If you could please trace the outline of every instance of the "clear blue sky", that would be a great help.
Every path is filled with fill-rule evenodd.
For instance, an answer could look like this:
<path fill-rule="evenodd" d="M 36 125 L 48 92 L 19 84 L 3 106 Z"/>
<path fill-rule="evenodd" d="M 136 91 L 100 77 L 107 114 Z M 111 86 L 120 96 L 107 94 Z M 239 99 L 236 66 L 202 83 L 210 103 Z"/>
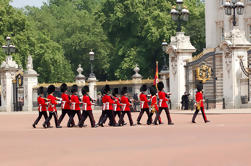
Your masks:
<path fill-rule="evenodd" d="M 22 8 L 28 5 L 30 6 L 34 6 L 39 7 L 44 3 L 42 2 L 46 2 L 49 0 L 12 0 L 12 2 L 10 4 L 15 7 L 20 8 Z"/>

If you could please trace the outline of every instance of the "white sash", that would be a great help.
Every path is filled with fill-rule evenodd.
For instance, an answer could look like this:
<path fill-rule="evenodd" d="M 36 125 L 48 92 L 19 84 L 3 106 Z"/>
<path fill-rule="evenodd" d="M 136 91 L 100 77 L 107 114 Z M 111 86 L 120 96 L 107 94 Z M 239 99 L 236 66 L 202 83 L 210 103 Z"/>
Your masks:
<path fill-rule="evenodd" d="M 76 103 L 74 102 L 72 102 L 71 105 L 71 110 L 75 110 Z"/>
<path fill-rule="evenodd" d="M 109 102 L 105 102 L 107 103 L 103 103 L 103 110 L 109 110 Z"/>
<path fill-rule="evenodd" d="M 42 106 L 43 105 L 39 104 L 39 112 L 43 111 L 42 110 Z"/>
<path fill-rule="evenodd" d="M 127 104 L 121 104 L 122 106 L 122 111 L 125 111 L 126 105 Z"/>
<path fill-rule="evenodd" d="M 117 109 L 117 104 L 113 104 L 113 108 L 115 112 Z"/>
<path fill-rule="evenodd" d="M 159 107 L 163 107 L 162 106 L 163 99 L 160 99 L 159 102 Z"/>
<path fill-rule="evenodd" d="M 144 105 L 145 101 L 141 101 L 141 109 L 145 108 L 144 107 Z"/>
<path fill-rule="evenodd" d="M 65 107 L 66 101 L 62 101 L 61 108 L 64 109 Z"/>
<path fill-rule="evenodd" d="M 87 110 L 87 103 L 83 103 L 82 109 L 85 111 Z"/>

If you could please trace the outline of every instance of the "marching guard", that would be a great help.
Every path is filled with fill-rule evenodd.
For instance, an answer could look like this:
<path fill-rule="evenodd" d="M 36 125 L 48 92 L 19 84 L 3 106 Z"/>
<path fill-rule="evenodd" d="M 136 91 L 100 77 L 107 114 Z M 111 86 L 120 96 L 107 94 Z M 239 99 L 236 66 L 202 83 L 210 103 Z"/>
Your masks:
<path fill-rule="evenodd" d="M 153 84 L 153 86 L 149 88 L 150 90 L 151 98 L 150 102 L 151 100 L 151 112 L 149 113 L 148 124 L 149 126 L 151 123 L 153 114 L 155 113 L 157 117 L 157 114 L 159 110 L 157 102 L 157 94 L 156 96 L 157 92 L 156 88 Z M 159 124 L 161 124 L 160 117 L 158 120 Z"/>
<path fill-rule="evenodd" d="M 88 86 L 84 86 L 82 89 L 83 98 L 82 100 L 83 104 L 83 108 L 82 117 L 80 121 L 79 122 L 79 127 L 83 127 L 83 125 L 87 117 L 89 117 L 91 125 L 93 128 L 96 127 L 94 117 L 92 111 L 92 107 L 93 103 L 92 105 L 93 100 L 91 98 L 88 93 L 89 93 L 89 88 Z"/>
<path fill-rule="evenodd" d="M 47 90 L 48 94 L 49 94 L 47 98 L 49 103 L 48 109 L 49 113 L 49 116 L 43 124 L 44 129 L 45 128 L 49 127 L 49 126 L 50 121 L 53 115 L 55 122 L 56 129 L 57 128 L 62 128 L 58 123 L 57 115 L 57 111 L 56 107 L 57 103 L 57 98 L 53 96 L 53 95 L 55 91 L 55 87 L 54 85 L 50 85 Z"/>
<path fill-rule="evenodd" d="M 119 126 L 122 126 L 124 121 L 124 115 L 127 114 L 129 121 L 131 126 L 135 126 L 132 119 L 130 108 L 131 104 L 129 98 L 128 100 L 127 94 L 128 92 L 127 87 L 123 87 L 121 93 L 122 97 L 121 97 L 122 113 L 122 114 L 119 120 Z"/>
<path fill-rule="evenodd" d="M 61 116 L 60 116 L 58 121 L 59 125 L 60 125 L 66 114 L 69 116 L 69 119 L 73 113 L 73 112 L 70 108 L 71 101 L 70 100 L 70 96 L 66 94 L 66 92 L 68 88 L 67 84 L 63 83 L 60 87 L 61 92 L 63 93 L 61 94 L 62 102 L 61 104 L 62 112 Z M 74 120 L 73 119 L 71 126 L 67 126 L 67 127 L 71 127 L 75 126 Z"/>
<path fill-rule="evenodd" d="M 109 126 L 117 126 L 114 116 L 113 111 L 113 106 L 114 102 L 111 97 L 112 96 L 108 95 L 111 90 L 109 85 L 105 85 L 104 90 L 105 95 L 104 95 L 102 99 L 103 105 L 103 109 L 105 112 L 105 113 L 109 119 L 110 120 L 109 124 L 111 125 Z M 100 124 L 103 128 L 104 121 L 105 123 L 106 118 L 105 117 L 101 120 Z"/>
<path fill-rule="evenodd" d="M 168 102 L 167 95 L 163 90 L 164 86 L 163 82 L 159 82 L 157 85 L 159 92 L 158 91 L 159 103 L 159 113 L 158 111 L 154 121 L 154 124 L 157 125 L 157 120 L 159 120 L 161 113 L 163 110 L 167 113 L 166 114 L 168 121 L 168 125 L 172 125 L 174 124 L 171 119 L 170 113 L 168 107 L 167 100 Z"/>
<path fill-rule="evenodd" d="M 144 85 L 142 85 L 140 89 L 141 93 L 139 97 L 140 97 L 140 104 L 141 110 L 138 116 L 137 120 L 137 124 L 140 125 L 141 125 L 140 121 L 144 113 L 145 112 L 146 112 L 148 119 L 149 120 L 150 120 L 149 117 L 149 107 L 148 102 L 149 102 L 147 98 L 146 91 L 147 91 L 147 87 L 144 83 Z M 151 123 L 147 121 L 147 124 Z"/>
<path fill-rule="evenodd" d="M 44 97 L 44 88 L 41 86 L 40 88 L 39 86 L 38 93 L 39 96 L 37 100 L 38 104 L 38 107 L 39 115 L 35 121 L 32 126 L 34 127 L 32 128 L 36 128 L 36 126 L 40 120 L 43 115 L 45 119 L 45 121 L 48 117 L 47 112 L 47 108 L 46 108 L 48 103 L 47 103 L 45 98 Z"/>
<path fill-rule="evenodd" d="M 121 116 L 121 106 L 119 97 L 117 96 L 119 93 L 119 89 L 118 88 L 114 88 L 113 91 L 112 95 L 113 94 L 114 103 L 113 106 L 114 110 L 113 108 L 114 112 L 114 117 L 115 119 L 117 114 L 118 118 L 122 117 Z"/>
<path fill-rule="evenodd" d="M 81 120 L 81 116 L 80 105 L 81 104 L 79 100 L 79 97 L 77 95 L 78 90 L 78 86 L 77 85 L 73 85 L 71 91 L 72 95 L 71 96 L 71 109 L 73 112 L 70 117 L 68 122 L 67 126 L 71 126 L 72 122 L 73 124 L 75 114 L 77 114 L 79 121 Z"/>
<path fill-rule="evenodd" d="M 199 111 L 201 110 L 203 118 L 205 123 L 210 122 L 209 119 L 208 121 L 204 110 L 203 97 L 203 93 L 202 91 L 203 87 L 202 83 L 199 83 L 197 86 L 197 92 L 195 98 L 196 96 L 196 110 L 193 115 L 192 122 L 192 123 L 196 123 L 195 120 Z"/>

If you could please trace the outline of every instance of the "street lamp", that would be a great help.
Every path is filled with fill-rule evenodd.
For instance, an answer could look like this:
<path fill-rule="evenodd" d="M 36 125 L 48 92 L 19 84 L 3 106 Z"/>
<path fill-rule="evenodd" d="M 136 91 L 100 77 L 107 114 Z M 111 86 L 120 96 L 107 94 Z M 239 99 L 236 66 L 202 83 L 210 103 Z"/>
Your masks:
<path fill-rule="evenodd" d="M 238 15 L 243 15 L 244 6 L 243 2 L 242 2 L 238 0 L 232 0 L 232 4 L 229 0 L 227 1 L 226 1 L 224 5 L 225 13 L 227 15 L 232 15 L 232 9 L 233 11 L 233 26 L 236 26 L 236 10 Z"/>
<path fill-rule="evenodd" d="M 11 43 L 11 39 L 9 36 L 7 37 L 6 38 L 7 45 L 2 46 L 3 51 L 9 56 L 12 55 L 10 54 L 15 52 L 15 46 L 9 43 Z"/>
<path fill-rule="evenodd" d="M 93 72 L 93 67 L 94 55 L 95 55 L 93 51 L 91 50 L 89 53 L 91 65 L 91 72 L 89 76 L 90 78 L 94 78 L 95 76 L 95 74 Z"/>
<path fill-rule="evenodd" d="M 183 7 L 183 0 L 176 0 L 176 2 L 177 6 L 173 6 L 173 8 L 172 8 L 170 13 L 171 13 L 172 18 L 175 22 L 176 20 L 178 25 L 177 28 L 177 32 L 180 32 L 181 30 L 181 22 L 184 21 L 188 21 L 189 15 L 189 10 L 185 7 Z"/>
<path fill-rule="evenodd" d="M 166 41 L 164 40 L 162 43 L 163 56 L 164 60 L 164 65 L 162 70 L 168 70 L 168 67 L 166 61 L 166 52 L 168 45 Z"/>

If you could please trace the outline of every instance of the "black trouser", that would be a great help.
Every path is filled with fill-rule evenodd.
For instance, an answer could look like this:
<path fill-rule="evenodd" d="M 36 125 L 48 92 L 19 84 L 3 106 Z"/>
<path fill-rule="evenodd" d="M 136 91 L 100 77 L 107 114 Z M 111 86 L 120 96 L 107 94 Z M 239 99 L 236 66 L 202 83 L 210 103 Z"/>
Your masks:
<path fill-rule="evenodd" d="M 42 111 L 38 113 L 40 114 L 39 115 L 35 121 L 34 124 L 37 125 L 43 115 L 46 122 L 47 117 L 48 119 L 47 111 Z"/>
<path fill-rule="evenodd" d="M 168 124 L 171 124 L 172 122 L 169 110 L 166 106 L 166 108 L 160 107 L 159 110 L 159 112 L 155 111 L 157 112 L 156 115 L 154 122 L 154 124 L 157 124 L 157 119 L 158 121 L 161 114 L 162 110 L 165 110 L 168 121 Z"/>
<path fill-rule="evenodd" d="M 60 125 L 58 125 L 57 112 L 53 111 L 54 112 L 50 111 L 49 113 L 49 117 L 45 120 L 44 124 L 48 126 L 50 125 L 50 121 L 53 115 L 54 118 L 55 124 L 56 127 Z"/>
<path fill-rule="evenodd" d="M 195 122 L 195 120 L 197 116 L 198 112 L 199 114 L 199 110 L 196 106 L 196 110 L 193 115 L 192 121 Z M 203 115 L 204 122 L 207 122 L 207 119 L 204 111 L 204 107 L 201 107 L 202 117 Z"/>
<path fill-rule="evenodd" d="M 119 123 L 119 125 L 122 125 L 124 121 L 124 115 L 127 114 L 130 124 L 131 125 L 133 125 L 133 121 L 131 116 L 131 112 L 129 111 L 123 111 L 120 118 Z"/>
<path fill-rule="evenodd" d="M 73 122 L 74 122 L 74 117 L 76 113 L 80 122 L 81 118 L 81 111 L 79 110 L 72 110 L 72 113 L 70 115 L 69 122 L 68 120 L 67 127 L 70 127 Z"/>
<path fill-rule="evenodd" d="M 102 124 L 106 122 L 107 116 L 104 110 L 102 110 L 102 113 L 99 119 L 98 123 L 100 126 L 101 122 L 104 122 Z"/>
<path fill-rule="evenodd" d="M 109 119 L 110 122 L 108 123 L 112 126 L 114 126 L 116 123 L 114 118 L 113 111 L 111 110 L 105 110 L 104 112 Z M 106 118 L 103 118 L 100 123 L 101 124 L 103 124 L 105 122 Z"/>
<path fill-rule="evenodd" d="M 88 111 L 83 111 L 82 113 L 82 117 L 80 121 L 79 122 L 79 126 L 83 125 L 87 117 L 89 117 L 90 121 L 92 127 L 95 127 L 95 122 L 94 117 L 92 111 L 92 110 Z"/>
<path fill-rule="evenodd" d="M 62 113 L 58 120 L 58 124 L 60 125 L 66 114 L 69 116 L 70 119 L 71 115 L 72 113 L 73 115 L 73 111 L 69 109 L 62 109 Z M 74 120 L 73 120 L 71 125 L 75 125 L 75 124 Z"/>
<path fill-rule="evenodd" d="M 149 108 L 144 108 L 142 109 L 141 110 L 137 119 L 137 122 L 140 122 L 141 119 L 145 111 L 149 120 Z M 147 122 L 148 122 L 148 121 L 147 120 Z"/>
<path fill-rule="evenodd" d="M 149 116 L 148 117 L 147 124 L 150 125 L 151 124 L 153 120 L 152 117 L 154 113 L 149 111 Z M 155 111 L 156 115 L 157 117 L 157 111 Z M 159 121 L 159 119 L 157 120 Z M 161 122 L 159 122 L 159 123 L 160 123 Z"/>

